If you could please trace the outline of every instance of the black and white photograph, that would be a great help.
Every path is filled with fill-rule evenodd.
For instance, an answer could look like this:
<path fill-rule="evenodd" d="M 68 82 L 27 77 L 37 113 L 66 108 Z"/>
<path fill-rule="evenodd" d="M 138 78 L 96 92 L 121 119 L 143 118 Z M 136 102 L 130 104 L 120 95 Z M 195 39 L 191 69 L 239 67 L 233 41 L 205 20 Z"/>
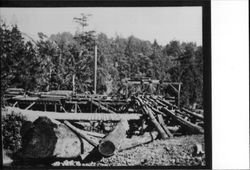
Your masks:
<path fill-rule="evenodd" d="M 22 7 L 15 6 L 0 7 L 1 67 L 1 108 L 2 160 L 4 168 L 94 168 L 104 167 L 115 168 L 183 168 L 204 169 L 211 168 L 211 96 L 210 15 L 210 6 L 209 1 L 192 5 L 187 2 L 175 5 L 149 6 L 108 5 L 104 6 L 59 6 Z"/>

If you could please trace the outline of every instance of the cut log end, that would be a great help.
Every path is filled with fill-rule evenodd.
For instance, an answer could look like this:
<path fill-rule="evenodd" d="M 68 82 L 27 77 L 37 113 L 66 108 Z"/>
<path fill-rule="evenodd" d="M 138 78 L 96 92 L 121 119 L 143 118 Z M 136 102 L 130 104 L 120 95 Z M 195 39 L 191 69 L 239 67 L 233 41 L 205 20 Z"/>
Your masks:
<path fill-rule="evenodd" d="M 112 156 L 114 153 L 116 148 L 114 144 L 110 141 L 105 141 L 103 142 L 99 145 L 98 149 L 101 154 L 105 156 Z"/>

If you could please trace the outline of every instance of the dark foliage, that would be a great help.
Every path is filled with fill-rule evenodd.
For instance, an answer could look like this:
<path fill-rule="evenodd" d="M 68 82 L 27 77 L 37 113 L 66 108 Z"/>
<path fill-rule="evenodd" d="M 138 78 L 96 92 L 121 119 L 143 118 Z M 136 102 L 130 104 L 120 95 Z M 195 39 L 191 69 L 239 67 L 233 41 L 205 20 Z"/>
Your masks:
<path fill-rule="evenodd" d="M 26 119 L 23 115 L 12 112 L 11 114 L 6 114 L 8 115 L 3 116 L 2 123 L 2 127 L 3 143 L 3 147 L 4 149 L 10 151 L 8 152 L 14 153 L 19 149 L 21 148 L 21 135 L 20 131 L 23 124 L 26 120 Z"/>
<path fill-rule="evenodd" d="M 30 42 L 25 42 L 17 26 L 11 27 L 2 24 L 0 30 L 1 40 L 1 97 L 6 87 L 20 87 L 26 90 L 37 90 L 41 91 L 54 90 L 73 90 L 73 79 L 75 79 L 75 92 L 83 92 L 93 89 L 94 65 L 94 46 L 97 45 L 98 49 L 97 90 L 98 94 L 115 94 L 121 85 L 122 78 L 135 78 L 148 77 L 165 81 L 182 82 L 181 105 L 190 106 L 197 102 L 202 108 L 203 102 L 203 54 L 202 47 L 191 42 L 187 43 L 182 43 L 178 41 L 172 41 L 164 46 L 159 45 L 156 40 L 152 43 L 148 41 L 141 40 L 133 36 L 126 38 L 118 36 L 114 38 L 109 38 L 103 33 L 98 34 L 93 31 L 86 31 L 88 16 L 83 14 L 80 18 L 73 18 L 82 28 L 73 35 L 67 32 L 55 34 L 48 37 L 42 33 L 38 33 L 40 38 L 35 44 Z"/>

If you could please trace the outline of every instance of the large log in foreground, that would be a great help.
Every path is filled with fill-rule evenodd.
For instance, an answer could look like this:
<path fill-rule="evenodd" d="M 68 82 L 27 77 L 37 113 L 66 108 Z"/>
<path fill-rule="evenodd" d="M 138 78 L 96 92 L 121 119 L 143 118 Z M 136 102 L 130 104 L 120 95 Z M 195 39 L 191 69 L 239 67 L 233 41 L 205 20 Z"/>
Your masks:
<path fill-rule="evenodd" d="M 18 155 L 22 158 L 34 159 L 49 158 L 53 157 L 62 158 L 73 158 L 79 156 L 83 150 L 82 142 L 77 135 L 73 132 L 65 125 L 55 120 L 51 119 L 47 117 L 40 117 L 33 122 L 34 123 L 30 123 L 28 128 L 24 126 L 21 130 L 22 138 L 22 149 L 20 150 Z"/>
<path fill-rule="evenodd" d="M 114 130 L 107 135 L 100 143 L 98 147 L 99 152 L 104 156 L 112 156 L 117 149 L 119 149 L 121 143 L 122 143 L 126 136 L 126 132 L 129 128 L 129 126 L 126 120 L 121 120 L 116 126 Z"/>

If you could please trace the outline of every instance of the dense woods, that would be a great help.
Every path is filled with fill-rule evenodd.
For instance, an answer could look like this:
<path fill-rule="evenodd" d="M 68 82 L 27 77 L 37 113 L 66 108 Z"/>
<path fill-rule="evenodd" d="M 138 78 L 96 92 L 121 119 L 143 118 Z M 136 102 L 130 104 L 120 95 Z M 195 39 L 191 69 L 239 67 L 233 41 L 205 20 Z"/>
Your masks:
<path fill-rule="evenodd" d="M 93 88 L 94 64 L 94 46 L 97 45 L 98 49 L 97 94 L 109 94 L 114 93 L 120 88 L 122 78 L 134 78 L 149 77 L 152 79 L 158 79 L 163 81 L 182 82 L 181 101 L 181 105 L 189 106 L 197 102 L 202 108 L 203 102 L 203 55 L 202 46 L 198 46 L 192 42 L 182 42 L 174 40 L 165 45 L 159 45 L 155 39 L 154 43 L 131 36 L 126 38 L 118 36 L 110 38 L 104 33 L 98 33 L 85 29 L 88 26 L 86 14 L 78 18 L 73 19 L 80 24 L 82 29 L 78 31 L 74 34 L 67 32 L 58 33 L 48 36 L 42 33 L 38 33 L 40 39 L 36 41 L 30 39 L 27 40 L 16 25 L 10 26 L 1 23 L 0 30 L 1 42 L 0 40 L 1 56 L 1 98 L 5 88 L 12 87 L 23 88 L 28 91 L 69 90 L 73 89 L 72 82 L 73 76 L 76 84 L 75 91 L 81 93 Z"/>

